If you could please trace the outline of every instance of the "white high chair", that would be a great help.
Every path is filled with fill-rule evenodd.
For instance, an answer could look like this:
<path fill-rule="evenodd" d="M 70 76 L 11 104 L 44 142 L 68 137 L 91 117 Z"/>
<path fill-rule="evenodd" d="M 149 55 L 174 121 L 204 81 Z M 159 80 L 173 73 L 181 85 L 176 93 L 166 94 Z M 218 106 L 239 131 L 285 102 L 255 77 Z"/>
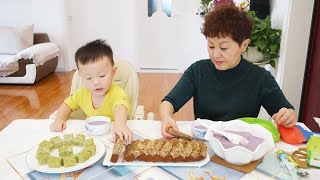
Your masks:
<path fill-rule="evenodd" d="M 115 59 L 114 63 L 117 68 L 116 74 L 115 75 L 113 81 L 116 84 L 120 87 L 123 88 L 129 97 L 131 105 L 131 109 L 129 113 L 128 114 L 128 119 L 140 119 L 140 120 L 144 119 L 144 107 L 142 106 L 138 106 L 139 81 L 138 77 L 136 72 L 131 64 L 125 61 L 119 59 Z M 79 88 L 83 86 L 79 74 L 78 70 L 76 70 L 74 74 L 72 79 L 72 83 L 70 93 L 71 94 L 74 92 Z M 71 113 L 69 120 L 70 119 L 85 119 L 85 115 L 83 111 L 80 109 Z M 56 115 L 57 110 L 55 113 L 50 116 L 50 119 L 54 119 Z"/>

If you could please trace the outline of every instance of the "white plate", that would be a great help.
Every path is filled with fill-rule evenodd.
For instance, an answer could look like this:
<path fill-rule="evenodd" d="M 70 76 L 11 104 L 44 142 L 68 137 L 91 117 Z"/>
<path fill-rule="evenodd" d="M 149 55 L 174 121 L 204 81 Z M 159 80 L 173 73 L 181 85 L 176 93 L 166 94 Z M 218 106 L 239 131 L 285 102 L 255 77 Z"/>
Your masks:
<path fill-rule="evenodd" d="M 31 150 L 30 149 L 26 155 L 26 161 L 30 168 L 31 168 L 37 171 L 47 173 L 63 173 L 75 171 L 80 170 L 89 166 L 95 163 L 101 159 L 105 152 L 105 145 L 100 140 L 93 138 L 96 146 L 96 154 L 86 161 L 82 163 L 78 163 L 74 166 L 68 167 L 52 168 L 47 165 L 41 165 L 39 164 L 37 159 L 36 158 L 36 153 L 39 145 L 35 145 Z M 75 154 L 81 151 L 83 147 L 73 146 L 73 153 Z M 50 152 L 51 155 L 58 156 L 58 151 L 59 150 L 55 149 Z"/>
<path fill-rule="evenodd" d="M 209 159 L 209 154 L 207 154 L 206 158 L 200 161 L 184 162 L 148 162 L 136 160 L 134 160 L 130 162 L 125 161 L 123 158 L 124 150 L 125 148 L 122 149 L 122 151 L 121 155 L 116 163 L 111 162 L 110 159 L 111 158 L 114 144 L 112 144 L 107 150 L 105 158 L 103 162 L 103 165 L 106 166 L 140 166 L 138 165 L 145 166 L 175 166 L 194 167 L 199 167 L 203 166 L 209 162 L 210 158 Z"/>

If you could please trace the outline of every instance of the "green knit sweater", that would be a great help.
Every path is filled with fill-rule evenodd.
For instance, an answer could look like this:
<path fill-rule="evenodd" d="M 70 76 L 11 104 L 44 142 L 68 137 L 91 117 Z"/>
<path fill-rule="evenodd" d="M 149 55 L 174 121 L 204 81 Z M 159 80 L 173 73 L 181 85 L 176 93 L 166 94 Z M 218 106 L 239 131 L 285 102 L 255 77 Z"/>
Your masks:
<path fill-rule="evenodd" d="M 286 99 L 274 78 L 267 70 L 251 63 L 242 58 L 239 64 L 234 68 L 225 71 L 217 70 L 210 59 L 197 61 L 186 70 L 180 80 L 167 96 L 162 101 L 169 101 L 173 106 L 176 113 L 187 101 L 193 97 L 195 118 L 209 119 L 214 120 L 225 121 L 245 117 L 257 117 L 262 105 L 272 117 L 273 113 L 277 113 L 280 108 L 284 107 L 293 109 L 293 107 Z"/>

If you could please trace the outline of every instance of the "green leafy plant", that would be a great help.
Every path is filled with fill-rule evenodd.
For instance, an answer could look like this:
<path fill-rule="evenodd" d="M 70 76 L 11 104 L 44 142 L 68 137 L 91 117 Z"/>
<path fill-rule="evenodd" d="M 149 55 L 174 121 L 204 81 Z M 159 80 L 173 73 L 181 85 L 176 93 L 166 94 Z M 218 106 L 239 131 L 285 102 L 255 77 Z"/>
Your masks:
<path fill-rule="evenodd" d="M 275 67 L 275 61 L 279 56 L 281 36 L 281 30 L 279 29 L 273 29 L 271 26 L 271 20 L 269 15 L 265 19 L 261 19 L 257 17 L 254 11 L 248 11 L 248 15 L 253 19 L 254 25 L 253 32 L 250 37 L 249 37 L 251 41 L 250 46 L 253 47 L 257 47 L 258 51 L 262 53 L 264 57 L 265 60 L 269 61 L 271 62 L 269 62 L 272 67 Z M 197 13 L 201 16 L 204 16 L 212 10 L 213 10 L 214 6 L 218 6 L 220 5 L 232 3 L 232 0 L 222 0 L 218 1 L 214 0 L 201 0 L 201 5 L 199 9 L 199 13 Z M 248 7 L 249 3 L 244 1 L 244 2 L 240 4 L 240 9 L 245 11 Z"/>
<path fill-rule="evenodd" d="M 254 25 L 253 31 L 250 37 L 249 37 L 251 41 L 250 46 L 257 47 L 258 51 L 259 51 L 263 54 L 265 59 L 270 61 L 270 65 L 275 68 L 275 59 L 279 57 L 280 46 L 281 36 L 281 30 L 279 29 L 273 29 L 271 26 L 271 20 L 269 15 L 265 19 L 261 19 L 257 17 L 254 11 L 248 11 L 248 15 L 253 19 Z"/>
<path fill-rule="evenodd" d="M 205 16 L 207 13 L 211 11 L 213 3 L 212 0 L 201 0 L 201 5 L 199 9 L 199 13 L 196 14 L 199 14 L 201 16 Z"/>

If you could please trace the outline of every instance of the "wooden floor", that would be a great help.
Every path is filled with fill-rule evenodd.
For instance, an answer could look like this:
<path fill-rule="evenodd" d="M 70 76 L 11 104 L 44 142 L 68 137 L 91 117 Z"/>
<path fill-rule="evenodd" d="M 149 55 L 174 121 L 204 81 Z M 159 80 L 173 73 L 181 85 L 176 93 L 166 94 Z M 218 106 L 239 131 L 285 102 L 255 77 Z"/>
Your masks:
<path fill-rule="evenodd" d="M 11 122 L 16 119 L 47 119 L 61 104 L 65 98 L 69 95 L 73 71 L 71 72 L 57 72 L 40 81 L 34 85 L 0 85 L 0 131 Z M 159 107 L 161 100 L 172 88 L 180 78 L 182 74 L 176 74 L 172 73 L 168 74 L 160 73 L 139 73 L 140 90 L 139 95 L 139 105 L 144 105 L 145 109 L 145 113 L 150 112 L 155 112 L 155 119 L 159 119 Z M 175 120 L 192 120 L 193 118 L 192 102 L 190 100 L 179 112 L 174 115 Z"/>

